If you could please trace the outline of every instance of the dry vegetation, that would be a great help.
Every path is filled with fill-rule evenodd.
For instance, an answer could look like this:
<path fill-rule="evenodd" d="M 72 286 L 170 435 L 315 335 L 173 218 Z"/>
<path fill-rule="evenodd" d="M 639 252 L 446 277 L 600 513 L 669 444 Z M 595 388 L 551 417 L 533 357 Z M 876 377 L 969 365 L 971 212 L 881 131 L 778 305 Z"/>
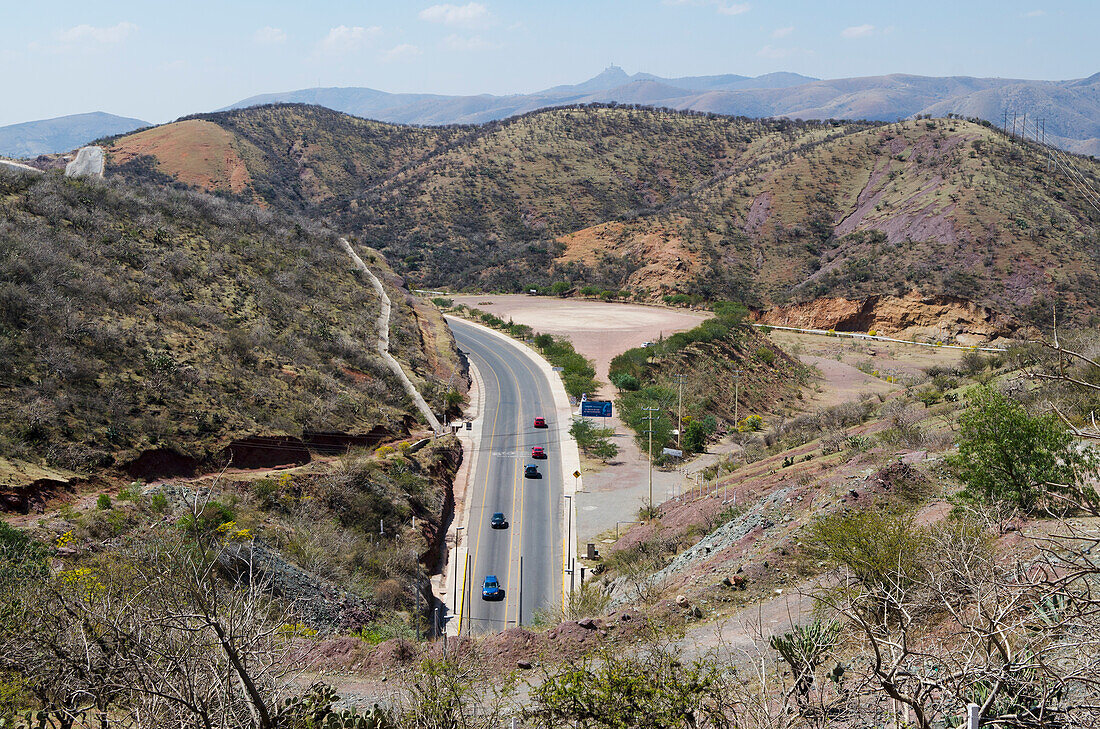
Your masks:
<path fill-rule="evenodd" d="M 0 180 L 4 246 L 0 259 L 0 441 L 5 456 L 83 471 L 122 463 L 144 449 L 164 447 L 200 457 L 242 435 L 300 434 L 307 429 L 364 433 L 379 425 L 394 433 L 403 432 L 416 418 L 399 384 L 373 351 L 378 303 L 369 286 L 357 278 L 331 234 L 309 223 L 199 194 L 68 180 L 52 175 L 39 178 L 5 174 Z M 396 354 L 420 367 L 425 378 L 431 378 L 414 310 L 395 294 L 394 337 Z M 436 339 L 432 346 L 449 348 L 450 342 Z"/>

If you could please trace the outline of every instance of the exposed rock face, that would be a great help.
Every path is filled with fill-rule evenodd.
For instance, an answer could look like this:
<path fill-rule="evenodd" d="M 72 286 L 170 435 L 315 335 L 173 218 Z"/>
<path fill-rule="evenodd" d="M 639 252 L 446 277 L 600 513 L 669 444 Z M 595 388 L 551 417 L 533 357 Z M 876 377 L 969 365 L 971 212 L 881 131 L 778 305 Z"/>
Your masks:
<path fill-rule="evenodd" d="M 331 583 L 290 563 L 280 553 L 257 540 L 249 543 L 235 543 L 227 546 L 218 556 L 219 565 L 234 578 L 245 582 L 258 581 L 274 594 L 292 603 L 306 625 L 321 631 L 341 630 L 354 630 L 376 618 L 378 612 L 376 606 L 362 598 L 340 590 Z"/>
<path fill-rule="evenodd" d="M 69 177 L 93 177 L 102 178 L 104 174 L 105 156 L 103 147 L 88 146 L 80 149 L 75 159 L 67 164 L 65 170 L 65 175 Z"/>
<path fill-rule="evenodd" d="M 916 291 L 903 297 L 874 295 L 864 299 L 822 298 L 807 303 L 779 306 L 752 315 L 755 320 L 769 325 L 865 332 L 874 329 L 882 334 L 906 338 L 910 336 L 930 337 L 942 341 L 956 341 L 962 344 L 973 344 L 1013 334 L 1020 325 L 1010 317 L 977 305 L 963 298 L 944 295 L 922 295 Z"/>

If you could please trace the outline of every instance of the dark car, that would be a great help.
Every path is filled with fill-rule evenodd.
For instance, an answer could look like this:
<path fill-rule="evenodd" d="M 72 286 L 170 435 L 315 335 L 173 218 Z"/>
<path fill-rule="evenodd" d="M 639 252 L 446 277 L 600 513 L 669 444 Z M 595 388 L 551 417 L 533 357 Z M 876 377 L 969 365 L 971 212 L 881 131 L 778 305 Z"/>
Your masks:
<path fill-rule="evenodd" d="M 524 476 L 527 478 L 537 479 L 541 477 L 536 464 L 526 464 L 524 472 Z"/>
<path fill-rule="evenodd" d="M 535 417 L 534 420 L 533 427 L 538 428 L 548 428 L 547 423 L 543 417 Z"/>
<path fill-rule="evenodd" d="M 547 457 L 546 453 L 544 448 L 536 446 L 531 448 L 531 459 L 546 459 Z"/>
<path fill-rule="evenodd" d="M 501 588 L 498 580 L 495 575 L 487 575 L 484 580 L 482 594 L 484 600 L 498 600 L 503 598 L 504 592 Z"/>
<path fill-rule="evenodd" d="M 503 529 L 508 527 L 508 523 L 503 513 L 497 512 L 492 515 L 490 524 L 492 529 Z"/>

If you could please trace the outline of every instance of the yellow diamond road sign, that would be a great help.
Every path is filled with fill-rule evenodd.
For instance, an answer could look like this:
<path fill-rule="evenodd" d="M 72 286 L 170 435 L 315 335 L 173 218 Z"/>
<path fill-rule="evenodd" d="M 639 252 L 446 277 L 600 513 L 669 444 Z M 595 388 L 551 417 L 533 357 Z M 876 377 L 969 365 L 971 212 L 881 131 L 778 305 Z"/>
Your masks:
<path fill-rule="evenodd" d="M 579 478 L 581 474 L 579 470 L 578 471 L 574 471 L 573 475 L 575 478 Z"/>

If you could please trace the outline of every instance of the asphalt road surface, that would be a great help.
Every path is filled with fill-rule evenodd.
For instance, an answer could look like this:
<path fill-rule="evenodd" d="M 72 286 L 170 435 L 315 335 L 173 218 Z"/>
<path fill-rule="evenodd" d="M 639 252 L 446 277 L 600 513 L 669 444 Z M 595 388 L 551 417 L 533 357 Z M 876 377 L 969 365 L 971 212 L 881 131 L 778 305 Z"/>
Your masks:
<path fill-rule="evenodd" d="M 562 542 L 563 486 L 554 403 L 546 377 L 520 348 L 460 321 L 449 320 L 457 343 L 478 369 L 483 385 L 483 424 L 479 458 L 471 482 L 466 543 L 470 558 L 468 629 L 475 633 L 496 632 L 517 624 L 530 625 L 537 610 L 562 606 Z M 483 601 L 481 591 L 485 575 L 496 575 L 506 595 L 499 601 Z M 489 523 L 494 512 L 503 512 L 508 522 L 507 529 L 493 529 Z M 548 458 L 534 461 L 529 457 L 533 446 L 545 447 Z M 524 478 L 524 466 L 536 463 L 541 478 Z M 550 428 L 540 429 L 533 427 L 534 417 L 545 417 Z"/>

